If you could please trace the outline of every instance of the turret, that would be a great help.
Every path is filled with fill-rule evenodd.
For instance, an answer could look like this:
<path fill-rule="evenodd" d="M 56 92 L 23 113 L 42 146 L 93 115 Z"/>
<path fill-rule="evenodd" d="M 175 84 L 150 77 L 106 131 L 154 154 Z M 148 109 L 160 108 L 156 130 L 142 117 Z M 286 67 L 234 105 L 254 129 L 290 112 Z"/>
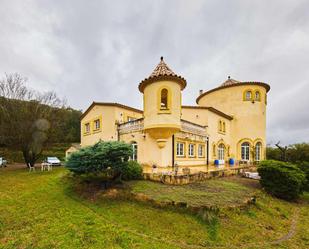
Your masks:
<path fill-rule="evenodd" d="M 139 90 L 143 93 L 144 111 L 144 131 L 156 140 L 159 147 L 163 148 L 168 138 L 180 130 L 181 126 L 181 92 L 186 86 L 186 80 L 182 77 L 174 73 L 167 65 L 161 56 L 160 62 L 150 76 L 142 81 L 139 85 Z"/>

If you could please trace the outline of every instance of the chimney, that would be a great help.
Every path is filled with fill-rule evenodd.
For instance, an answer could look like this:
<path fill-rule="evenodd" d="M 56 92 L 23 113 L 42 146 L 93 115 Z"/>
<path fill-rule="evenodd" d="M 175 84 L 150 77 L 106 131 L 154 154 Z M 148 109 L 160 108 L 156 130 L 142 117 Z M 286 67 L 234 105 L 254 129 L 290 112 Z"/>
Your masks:
<path fill-rule="evenodd" d="M 203 90 L 199 90 L 199 93 L 200 95 L 203 94 Z"/>

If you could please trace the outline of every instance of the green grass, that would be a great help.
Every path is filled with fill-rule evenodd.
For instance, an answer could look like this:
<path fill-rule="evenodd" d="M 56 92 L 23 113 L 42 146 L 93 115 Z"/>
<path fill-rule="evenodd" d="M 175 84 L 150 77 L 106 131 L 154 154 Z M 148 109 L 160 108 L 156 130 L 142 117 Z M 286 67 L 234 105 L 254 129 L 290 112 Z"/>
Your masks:
<path fill-rule="evenodd" d="M 187 185 L 167 185 L 156 182 L 146 181 L 132 181 L 128 183 L 131 188 L 133 193 L 138 194 L 144 194 L 154 200 L 164 202 L 183 202 L 192 207 L 216 207 L 223 208 L 242 204 L 255 194 L 256 189 L 247 187 L 239 183 L 229 179 L 224 179 L 212 179 L 204 182 Z M 241 180 L 245 182 L 245 179 Z"/>
<path fill-rule="evenodd" d="M 259 194 L 257 204 L 245 210 L 225 210 L 206 223 L 192 215 L 180 210 L 155 208 L 147 204 L 133 201 L 102 198 L 91 200 L 83 199 L 73 192 L 68 182 L 61 177 L 67 173 L 64 168 L 57 168 L 50 172 L 40 172 L 30 173 L 25 170 L 7 171 L 0 171 L 0 248 L 99 248 L 259 248 L 309 248 L 309 194 L 305 195 L 301 203 L 290 203 L 273 198 L 263 193 Z M 289 240 L 280 245 L 271 245 L 270 242 L 279 238 L 288 232 L 295 209 L 299 209 L 299 220 L 296 230 L 296 234 Z M 246 191 L 244 185 L 236 186 L 230 182 L 220 179 L 220 186 L 227 184 L 234 195 L 238 192 Z"/>

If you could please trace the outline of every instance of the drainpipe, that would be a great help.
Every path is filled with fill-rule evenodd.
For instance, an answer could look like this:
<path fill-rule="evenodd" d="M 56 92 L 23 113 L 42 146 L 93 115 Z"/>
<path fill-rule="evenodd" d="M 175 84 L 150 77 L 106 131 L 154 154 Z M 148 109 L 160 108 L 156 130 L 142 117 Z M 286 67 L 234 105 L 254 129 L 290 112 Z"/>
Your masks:
<path fill-rule="evenodd" d="M 172 135 L 172 168 L 174 169 L 175 164 L 174 157 L 175 156 L 174 153 L 174 145 L 175 147 L 174 143 L 175 139 L 174 135 Z"/>
<path fill-rule="evenodd" d="M 207 151 L 206 160 L 207 170 L 208 172 L 209 162 L 209 137 L 207 137 L 206 140 L 206 151 L 207 149 L 206 153 Z"/>
<path fill-rule="evenodd" d="M 118 122 L 116 123 L 117 127 L 117 141 L 120 141 L 120 135 L 119 131 L 120 127 L 119 129 L 119 123 Z"/>

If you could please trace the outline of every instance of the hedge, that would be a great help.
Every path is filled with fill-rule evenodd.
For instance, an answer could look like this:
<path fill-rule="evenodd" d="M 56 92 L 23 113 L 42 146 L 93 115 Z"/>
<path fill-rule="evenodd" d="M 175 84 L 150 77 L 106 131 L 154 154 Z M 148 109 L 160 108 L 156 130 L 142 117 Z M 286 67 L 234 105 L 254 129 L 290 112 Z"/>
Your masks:
<path fill-rule="evenodd" d="M 267 161 L 262 161 L 259 165 L 257 170 L 261 178 L 260 182 L 263 188 L 269 193 L 279 198 L 289 200 L 293 200 L 299 197 L 299 196 L 303 191 L 306 183 L 305 174 L 295 165 L 279 161 L 271 160 Z"/>

